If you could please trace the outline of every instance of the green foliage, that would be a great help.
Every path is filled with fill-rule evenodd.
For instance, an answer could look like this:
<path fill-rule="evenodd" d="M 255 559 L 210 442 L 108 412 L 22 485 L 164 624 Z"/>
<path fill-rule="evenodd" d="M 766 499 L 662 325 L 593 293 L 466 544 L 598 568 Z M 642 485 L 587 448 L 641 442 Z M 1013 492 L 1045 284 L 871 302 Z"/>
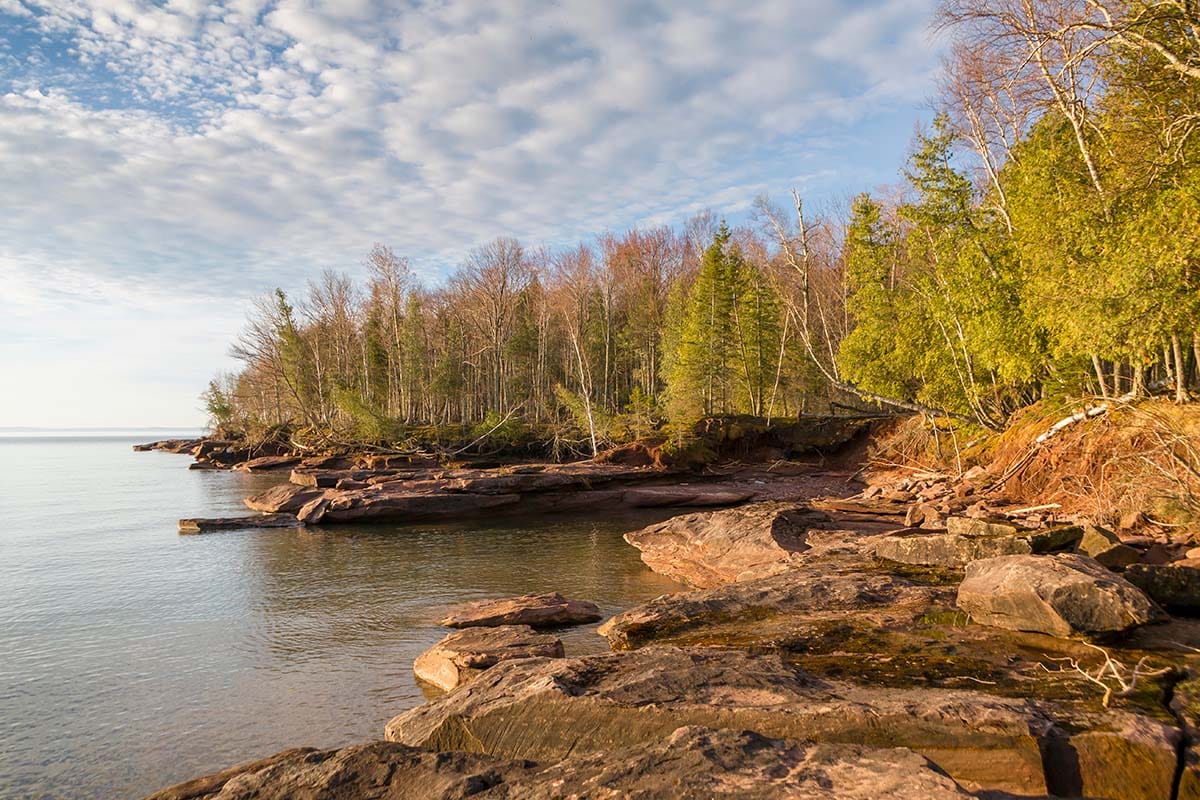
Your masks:
<path fill-rule="evenodd" d="M 850 295 L 846 304 L 856 324 L 839 351 L 839 366 L 852 381 L 874 393 L 970 415 L 989 426 L 999 425 L 1009 411 L 1027 401 L 1045 360 L 1039 330 L 1027 319 L 1021 296 L 1021 273 L 1003 226 L 982 209 L 970 180 L 954 164 L 955 135 L 944 115 L 937 117 L 929 133 L 919 135 L 905 175 L 912 193 L 910 201 L 899 206 L 891 218 L 870 196 L 862 195 L 853 202 L 845 249 Z"/>
<path fill-rule="evenodd" d="M 682 304 L 676 294 L 668 307 L 668 319 L 675 327 L 663 339 L 674 348 L 668 362 L 668 416 L 685 424 L 707 414 L 745 411 L 759 414 L 773 385 L 779 358 L 781 306 L 772 287 L 731 241 L 731 231 L 723 223 L 705 252 L 698 272 Z"/>
<path fill-rule="evenodd" d="M 233 421 L 235 412 L 234 399 L 225 391 L 221 387 L 218 381 L 215 379 L 210 381 L 206 390 L 202 393 L 201 397 L 213 431 L 223 430 Z"/>
<path fill-rule="evenodd" d="M 529 431 L 523 422 L 515 416 L 505 416 L 494 410 L 488 412 L 485 417 L 471 428 L 470 434 L 472 438 L 484 437 L 485 442 L 493 447 L 513 446 L 523 444 L 528 437 Z"/>
<path fill-rule="evenodd" d="M 402 428 L 395 420 L 391 420 L 362 398 L 357 390 L 343 384 L 335 387 L 334 395 L 337 408 L 350 420 L 353 435 L 360 441 L 375 443 L 383 443 L 400 438 Z"/>

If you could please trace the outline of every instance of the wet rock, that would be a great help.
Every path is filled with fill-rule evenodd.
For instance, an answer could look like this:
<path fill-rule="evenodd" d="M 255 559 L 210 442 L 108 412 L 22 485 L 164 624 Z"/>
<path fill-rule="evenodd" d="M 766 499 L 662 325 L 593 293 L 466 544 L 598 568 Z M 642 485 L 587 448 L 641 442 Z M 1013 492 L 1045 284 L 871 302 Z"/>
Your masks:
<path fill-rule="evenodd" d="M 465 605 L 452 612 L 439 623 L 451 628 L 488 627 L 507 625 L 526 625 L 536 628 L 562 627 L 599 621 L 603 617 L 594 603 L 566 598 L 555 592 L 545 594 L 481 601 Z"/>
<path fill-rule="evenodd" d="M 1041 795 L 1047 789 L 1041 754 L 1041 741 L 1057 732 L 1053 723 L 1033 703 L 970 692 L 862 688 L 840 683 L 817 681 L 772 656 L 753 656 L 737 651 L 656 647 L 628 653 L 550 660 L 533 659 L 499 664 L 469 685 L 394 718 L 385 729 L 388 740 L 438 749 L 470 749 L 513 758 L 557 760 L 573 755 L 598 754 L 658 741 L 683 725 L 698 725 L 790 739 L 875 746 L 903 746 L 922 754 L 959 781 L 1017 793 Z"/>
<path fill-rule="evenodd" d="M 533 628 L 525 625 L 506 625 L 502 626 L 470 628 L 450 634 L 415 659 L 413 669 L 418 678 L 447 692 L 471 680 L 483 671 L 502 661 L 535 657 L 560 658 L 564 656 L 563 642 L 553 635 L 536 633 Z"/>
<path fill-rule="evenodd" d="M 1091 557 L 1101 564 L 1111 569 L 1121 569 L 1137 562 L 1141 555 L 1139 551 L 1123 543 L 1116 534 L 1104 528 L 1089 523 L 1082 526 L 1082 536 L 1077 546 L 1078 551 Z"/>
<path fill-rule="evenodd" d="M 1169 609 L 1192 614 L 1200 612 L 1200 567 L 1174 564 L 1161 565 L 1135 564 L 1125 569 L 1124 576 L 1129 582 L 1138 587 L 1155 601 Z"/>
<path fill-rule="evenodd" d="M 849 612 L 862 614 L 879 609 L 898 609 L 926 605 L 935 591 L 925 587 L 917 587 L 895 576 L 880 574 L 840 574 L 818 565 L 810 569 L 793 571 L 770 577 L 744 581 L 705 591 L 667 595 L 636 606 L 606 621 L 598 630 L 616 650 L 630 649 L 666 636 L 677 636 L 688 631 L 739 621 L 753 628 L 757 621 L 777 616 L 814 618 Z"/>
<path fill-rule="evenodd" d="M 1053 556 L 1013 555 L 978 560 L 967 565 L 965 579 L 958 589 L 957 604 L 978 623 L 1012 630 L 1038 632 L 1059 637 L 1078 635 L 1100 637 L 1116 635 L 1163 618 L 1163 612 L 1138 588 L 1089 558 L 1072 554 Z"/>
<path fill-rule="evenodd" d="M 295 515 L 281 513 L 241 517 L 221 518 L 194 518 L 180 519 L 178 523 L 179 534 L 194 534 L 215 531 L 254 528 L 294 528 L 302 525 Z"/>
<path fill-rule="evenodd" d="M 324 496 L 324 490 L 288 483 L 273 487 L 259 494 L 246 498 L 243 503 L 252 510 L 268 513 L 278 513 L 282 512 L 296 513 L 304 506 L 313 500 Z"/>
<path fill-rule="evenodd" d="M 828 515 L 790 503 L 759 503 L 735 509 L 682 515 L 625 535 L 624 539 L 640 551 L 642 561 L 654 571 L 698 588 L 711 588 L 735 581 L 777 573 L 794 564 L 798 553 L 809 549 L 804 540 L 808 528 L 829 522 Z"/>

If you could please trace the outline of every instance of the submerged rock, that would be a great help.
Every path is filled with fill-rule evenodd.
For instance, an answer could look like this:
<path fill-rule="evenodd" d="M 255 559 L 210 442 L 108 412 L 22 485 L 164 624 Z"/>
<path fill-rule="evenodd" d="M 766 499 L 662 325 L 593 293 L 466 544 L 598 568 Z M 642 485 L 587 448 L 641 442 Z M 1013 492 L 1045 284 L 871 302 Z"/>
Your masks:
<path fill-rule="evenodd" d="M 642 561 L 654 571 L 698 588 L 710 588 L 736 581 L 778 573 L 796 563 L 797 554 L 810 548 L 804 541 L 807 528 L 829 522 L 827 514 L 794 504 L 771 502 L 718 511 L 682 515 L 625 535 L 625 540 L 640 550 Z"/>
<path fill-rule="evenodd" d="M 281 513 L 241 517 L 223 518 L 194 518 L 180 519 L 178 523 L 179 533 L 184 534 L 193 534 L 214 531 L 253 528 L 264 528 L 301 527 L 302 524 L 295 515 Z"/>
<path fill-rule="evenodd" d="M 549 766 L 473 753 L 436 753 L 384 741 L 327 751 L 294 750 L 168 789 L 148 800 L 239 800 L 279 798 L 323 798 L 327 800 L 384 800 L 486 798 L 497 800 L 561 800 L 565 798 L 674 798 L 700 800 L 717 797 L 753 800 L 811 800 L 833 797 L 855 800 L 950 800 L 972 796 L 924 758 L 904 748 L 878 749 L 849 745 L 799 743 L 765 737 L 749 731 L 717 730 L 693 726 L 679 728 L 657 741 L 608 753 L 575 756 Z"/>
<path fill-rule="evenodd" d="M 481 601 L 464 605 L 451 612 L 440 624 L 454 628 L 465 628 L 478 626 L 491 627 L 507 625 L 527 625 L 534 628 L 563 627 L 599 621 L 602 617 L 597 605 L 590 602 L 565 598 L 557 592 L 543 594 Z"/>
<path fill-rule="evenodd" d="M 1175 755 L 1166 726 L 1163 741 L 1123 739 L 1123 723 L 1097 719 L 1075 764 L 1068 763 L 1074 738 L 1047 711 L 1032 701 L 997 697 L 974 691 L 870 688 L 812 678 L 773 656 L 700 648 L 653 647 L 633 652 L 568 659 L 531 659 L 500 664 L 469 685 L 394 718 L 385 729 L 388 740 L 437 749 L 470 749 L 507 757 L 553 760 L 649 744 L 683 725 L 754 731 L 765 736 L 820 742 L 909 748 L 923 755 L 962 784 L 1035 796 L 1059 790 L 1068 796 L 1080 786 L 1151 785 L 1157 791 L 1171 786 Z M 1052 749 L 1063 755 L 1064 765 L 1049 771 L 1042 752 Z M 1132 790 L 1108 796 L 1123 798 L 1162 797 Z M 1108 758 L 1082 757 L 1108 749 Z M 1130 774 L 1130 763 L 1143 774 Z"/>
<path fill-rule="evenodd" d="M 1089 558 L 1072 554 L 1053 556 L 1015 555 L 978 560 L 967 565 L 965 578 L 958 590 L 957 604 L 978 623 L 1012 630 L 1038 632 L 1059 637 L 1078 635 L 1103 637 L 1119 634 L 1163 618 L 1163 612 L 1138 588 Z"/>
<path fill-rule="evenodd" d="M 483 671 L 503 661 L 535 657 L 560 658 L 564 656 L 562 641 L 553 635 L 536 633 L 533 628 L 525 625 L 507 625 L 492 627 L 470 628 L 450 634 L 416 658 L 413 666 L 414 672 L 418 678 L 445 691 L 451 690 L 475 677 Z"/>

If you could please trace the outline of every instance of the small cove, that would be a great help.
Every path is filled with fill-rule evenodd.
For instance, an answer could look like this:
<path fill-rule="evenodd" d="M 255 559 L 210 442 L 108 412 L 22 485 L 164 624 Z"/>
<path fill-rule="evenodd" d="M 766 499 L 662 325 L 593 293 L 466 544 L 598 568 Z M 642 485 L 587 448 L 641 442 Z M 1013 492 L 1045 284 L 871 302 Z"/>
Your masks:
<path fill-rule="evenodd" d="M 381 736 L 386 719 L 424 699 L 410 671 L 413 658 L 447 632 L 436 624 L 446 606 L 471 599 L 553 590 L 598 603 L 606 615 L 679 587 L 646 569 L 621 535 L 672 512 L 580 518 L 497 519 L 454 525 L 373 525 L 229 532 L 179 537 L 174 528 L 179 517 L 243 514 L 242 497 L 282 480 L 282 476 L 189 471 L 186 456 L 131 452 L 131 444 L 162 435 L 0 438 L 0 771 L 0 797 L 131 797 L 253 757 L 296 745 L 331 747 Z M 562 632 L 568 654 L 605 651 L 606 643 L 588 626 Z"/>

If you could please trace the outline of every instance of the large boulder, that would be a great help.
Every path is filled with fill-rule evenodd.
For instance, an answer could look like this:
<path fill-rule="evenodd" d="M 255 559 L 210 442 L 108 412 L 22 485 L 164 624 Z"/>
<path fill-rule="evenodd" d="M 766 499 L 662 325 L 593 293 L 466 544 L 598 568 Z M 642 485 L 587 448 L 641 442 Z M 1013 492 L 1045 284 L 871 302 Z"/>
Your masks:
<path fill-rule="evenodd" d="M 1006 522 L 951 517 L 947 522 L 948 528 L 944 534 L 913 532 L 881 538 L 876 545 L 876 555 L 883 560 L 922 566 L 961 567 L 975 560 L 1002 556 L 1052 552 L 1070 549 L 1082 538 L 1083 530 L 1076 526 L 1062 526 L 1041 530 L 1023 529 Z"/>
<path fill-rule="evenodd" d="M 1079 796 L 1081 786 L 1152 785 L 1154 793 L 1133 790 L 1104 795 L 1124 799 L 1158 798 L 1173 778 L 1175 750 L 1166 725 L 1162 739 L 1126 741 L 1121 724 L 1096 724 L 1087 731 L 1093 737 L 1081 755 L 1071 750 L 1072 735 L 1034 701 L 992 696 L 976 691 L 872 688 L 815 679 L 773 656 L 700 648 L 653 647 L 631 652 L 566 659 L 530 659 L 501 663 L 470 684 L 391 720 L 386 729 L 387 739 L 415 746 L 486 752 L 498 756 L 549 761 L 648 746 L 683 726 L 695 725 L 802 741 L 908 748 L 924 756 L 962 784 L 1038 797 L 1047 792 Z M 1107 747 L 1110 759 L 1083 757 Z M 1131 763 L 1149 776 L 1129 774 Z M 1042 754 L 1055 752 L 1052 764 Z"/>
<path fill-rule="evenodd" d="M 553 635 L 537 633 L 527 625 L 506 625 L 507 626 L 471 628 L 449 634 L 434 646 L 417 657 L 414 663 L 414 672 L 418 678 L 447 692 L 471 680 L 481 672 L 502 661 L 535 657 L 559 658 L 565 656 L 562 641 Z"/>
<path fill-rule="evenodd" d="M 965 578 L 958 590 L 957 605 L 979 623 L 1011 630 L 1037 632 L 1059 637 L 1080 635 L 1092 637 L 1113 636 L 1164 618 L 1163 612 L 1138 588 L 1088 557 L 1072 554 L 1053 556 L 1015 555 L 976 560 L 967 565 Z"/>
<path fill-rule="evenodd" d="M 809 549 L 804 537 L 809 528 L 829 521 L 825 514 L 795 504 L 770 502 L 719 511 L 687 514 L 626 534 L 624 538 L 641 552 L 641 558 L 652 570 L 699 588 L 710 588 L 736 581 L 778 573 L 796 564 L 799 553 Z"/>
<path fill-rule="evenodd" d="M 1200 613 L 1200 566 L 1172 564 L 1161 565 L 1135 564 L 1126 569 L 1124 575 L 1129 582 L 1141 589 L 1154 600 L 1169 609 L 1190 614 Z"/>
<path fill-rule="evenodd" d="M 440 622 L 443 626 L 455 628 L 464 628 L 480 626 L 489 627 L 509 625 L 526 625 L 536 628 L 563 627 L 599 621 L 602 617 L 598 607 L 594 603 L 566 598 L 557 592 L 474 602 L 455 609 Z"/>
<path fill-rule="evenodd" d="M 561 800 L 565 798 L 649 798 L 779 800 L 815 800 L 833 797 L 862 800 L 885 797 L 897 800 L 953 800 L 972 796 L 922 757 L 904 748 L 874 749 L 851 745 L 798 743 L 761 736 L 753 732 L 681 727 L 659 741 L 611 752 L 579 755 L 548 766 L 472 753 L 436 753 L 384 741 L 327 751 L 293 750 L 180 785 L 151 796 L 151 800 L 255 800 L 294 798 L 407 800 L 416 798 L 516 800 Z"/>

